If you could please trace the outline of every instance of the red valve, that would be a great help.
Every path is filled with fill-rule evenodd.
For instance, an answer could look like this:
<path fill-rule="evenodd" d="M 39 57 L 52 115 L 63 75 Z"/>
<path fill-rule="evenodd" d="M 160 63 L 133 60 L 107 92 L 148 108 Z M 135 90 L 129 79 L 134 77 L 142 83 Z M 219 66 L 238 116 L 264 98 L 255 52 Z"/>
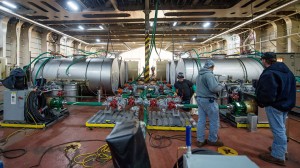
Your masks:
<path fill-rule="evenodd" d="M 157 107 L 157 100 L 156 99 L 152 99 L 151 101 L 150 99 L 150 107 Z"/>
<path fill-rule="evenodd" d="M 114 109 L 118 107 L 118 103 L 116 99 L 114 99 L 110 102 L 109 106 L 113 108 Z"/>
<path fill-rule="evenodd" d="M 132 85 L 129 85 L 128 88 L 129 90 L 133 90 L 133 89 Z"/>
<path fill-rule="evenodd" d="M 164 86 L 162 85 L 160 85 L 159 88 L 160 91 L 163 91 L 164 90 Z"/>
<path fill-rule="evenodd" d="M 167 87 L 171 88 L 173 86 L 170 84 L 166 84 Z"/>
<path fill-rule="evenodd" d="M 239 97 L 238 93 L 233 93 L 229 96 L 234 100 L 236 101 L 240 98 Z"/>
<path fill-rule="evenodd" d="M 128 101 L 128 105 L 133 106 L 135 105 L 135 99 L 133 98 L 129 98 Z"/>
<path fill-rule="evenodd" d="M 59 90 L 57 94 L 58 97 L 62 97 L 64 94 L 62 90 Z"/>
<path fill-rule="evenodd" d="M 176 107 L 176 106 L 175 102 L 171 101 L 169 102 L 168 103 L 168 108 L 169 110 L 177 108 Z"/>

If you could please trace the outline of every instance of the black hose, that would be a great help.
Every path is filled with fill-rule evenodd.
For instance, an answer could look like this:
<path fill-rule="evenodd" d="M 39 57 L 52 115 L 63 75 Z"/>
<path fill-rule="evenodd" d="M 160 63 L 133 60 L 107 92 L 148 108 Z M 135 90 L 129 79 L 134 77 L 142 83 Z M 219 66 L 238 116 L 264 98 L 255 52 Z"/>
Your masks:
<path fill-rule="evenodd" d="M 0 155 L 1 155 L 6 158 L 9 159 L 14 159 L 22 156 L 26 154 L 28 152 L 24 149 L 16 149 L 6 150 L 0 149 Z M 9 153 L 17 153 L 15 152 L 20 152 L 20 154 L 16 155 L 12 155 L 10 154 L 9 156 Z"/>
<path fill-rule="evenodd" d="M 57 118 L 51 111 L 46 102 L 46 98 L 44 94 L 37 91 L 31 91 L 28 95 L 26 100 L 25 113 L 25 118 L 28 123 L 43 123 L 51 121 Z"/>

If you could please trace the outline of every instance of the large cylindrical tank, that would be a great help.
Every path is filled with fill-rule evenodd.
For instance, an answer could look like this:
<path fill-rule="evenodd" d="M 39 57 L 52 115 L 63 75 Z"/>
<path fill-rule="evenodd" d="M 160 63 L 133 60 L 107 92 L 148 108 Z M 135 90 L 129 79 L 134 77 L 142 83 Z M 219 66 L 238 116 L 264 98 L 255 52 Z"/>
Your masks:
<path fill-rule="evenodd" d="M 126 81 L 131 80 L 135 80 L 138 76 L 139 75 L 138 72 L 138 63 L 140 62 L 136 61 L 126 61 L 127 65 L 127 70 L 128 68 L 127 72 L 128 80 Z"/>
<path fill-rule="evenodd" d="M 174 85 L 177 79 L 176 66 L 177 68 L 178 61 L 173 61 L 172 59 L 170 66 L 170 82 L 173 86 Z"/>
<path fill-rule="evenodd" d="M 215 75 L 221 75 L 227 79 L 229 78 L 233 81 L 240 79 L 246 81 L 250 81 L 253 79 L 258 79 L 260 75 L 264 69 L 262 65 L 256 60 L 251 58 L 229 58 L 227 59 L 211 59 L 214 61 L 215 65 L 214 71 L 213 71 Z M 185 76 L 185 78 L 193 82 L 194 83 L 196 82 L 196 78 L 200 69 L 200 68 L 197 63 L 197 59 L 190 59 L 186 58 L 188 59 L 180 59 L 176 68 L 176 74 L 179 72 L 183 72 Z M 207 59 L 200 59 L 201 65 L 201 67 L 203 67 L 205 62 Z"/>
<path fill-rule="evenodd" d="M 119 60 L 119 66 L 120 70 L 119 68 L 120 74 L 120 76 L 119 83 L 121 87 L 124 85 L 126 78 L 126 72 L 125 61 L 121 60 Z"/>
<path fill-rule="evenodd" d="M 166 80 L 166 72 L 168 61 L 156 61 L 156 79 L 159 80 L 163 81 Z"/>
<path fill-rule="evenodd" d="M 171 62 L 168 62 L 166 65 L 166 82 L 169 83 L 170 83 L 170 68 Z"/>
<path fill-rule="evenodd" d="M 117 59 L 107 58 L 90 58 L 84 59 L 62 58 L 56 58 L 49 60 L 43 67 L 44 60 L 41 60 L 36 63 L 33 69 L 32 74 L 33 80 L 37 78 L 45 78 L 49 81 L 51 80 L 74 81 L 84 81 L 90 90 L 96 93 L 101 86 L 106 92 L 111 93 L 118 89 L 119 81 L 119 67 Z"/>

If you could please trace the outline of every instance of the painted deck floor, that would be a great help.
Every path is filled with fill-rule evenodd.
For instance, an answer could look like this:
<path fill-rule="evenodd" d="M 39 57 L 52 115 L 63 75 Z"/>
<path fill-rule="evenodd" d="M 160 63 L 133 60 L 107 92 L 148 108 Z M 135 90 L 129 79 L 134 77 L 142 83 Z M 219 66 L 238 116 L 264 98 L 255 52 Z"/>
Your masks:
<path fill-rule="evenodd" d="M 15 159 L 8 159 L 1 157 L 4 163 L 4 168 L 28 168 L 38 163 L 39 159 L 46 149 L 52 146 L 69 141 L 80 140 L 88 140 L 92 139 L 97 140 L 105 140 L 106 136 L 110 133 L 111 129 L 105 128 L 98 128 L 90 129 L 85 127 L 85 123 L 94 113 L 98 111 L 98 107 L 69 107 L 70 116 L 60 121 L 54 125 L 44 130 L 29 130 L 23 131 L 10 138 L 4 146 L 0 147 L 5 150 L 19 148 L 23 148 L 27 150 L 27 154 Z M 279 166 L 262 161 L 258 158 L 258 154 L 262 152 L 267 152 L 267 148 L 272 144 L 272 135 L 270 129 L 264 128 L 260 128 L 255 132 L 248 132 L 247 129 L 233 127 L 227 123 L 221 121 L 221 128 L 219 134 L 225 145 L 234 149 L 241 155 L 246 155 L 260 167 L 275 168 Z M 146 139 L 148 152 L 150 157 L 151 165 L 154 168 L 169 168 L 173 167 L 177 159 L 177 147 L 186 145 L 184 141 L 172 140 L 172 144 L 168 147 L 160 149 L 151 147 L 149 141 L 149 134 Z M 49 151 L 45 154 L 39 167 L 48 168 L 66 168 L 69 162 L 64 153 L 65 146 L 59 146 Z M 300 144 L 292 140 L 289 140 L 288 145 L 289 159 L 286 163 L 286 167 L 295 168 L 300 168 Z M 290 116 L 288 121 L 289 123 L 289 136 L 299 141 L 300 139 L 300 131 L 299 133 L 300 124 L 297 117 Z M 94 152 L 106 142 L 96 141 L 94 142 L 81 142 L 81 146 L 77 153 L 78 154 L 90 152 Z M 175 135 L 184 135 L 186 132 L 166 131 L 149 131 L 152 133 L 168 136 Z M 0 137 L 4 137 L 19 129 L 8 128 L 0 128 Z M 94 162 L 93 167 L 104 167 L 108 168 L 113 167 L 112 160 L 104 164 L 100 164 L 99 162 Z M 205 148 L 216 151 L 218 147 L 205 146 Z M 196 148 L 196 139 L 193 137 L 193 148 Z M 72 167 L 82 167 L 79 164 Z M 74 153 L 69 153 L 71 158 Z M 192 136 L 196 136 L 195 131 Z M 183 152 L 179 152 L 181 156 Z"/>

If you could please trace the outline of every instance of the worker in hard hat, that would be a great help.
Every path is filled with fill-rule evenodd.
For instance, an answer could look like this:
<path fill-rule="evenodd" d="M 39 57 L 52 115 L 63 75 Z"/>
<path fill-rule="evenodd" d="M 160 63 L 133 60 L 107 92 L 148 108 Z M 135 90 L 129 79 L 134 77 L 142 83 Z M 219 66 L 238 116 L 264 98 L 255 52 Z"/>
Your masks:
<path fill-rule="evenodd" d="M 287 140 L 286 129 L 285 125 L 287 116 L 289 111 L 295 106 L 296 100 L 296 82 L 295 78 L 293 74 L 285 64 L 281 62 L 277 62 L 276 54 L 272 52 L 265 52 L 261 58 L 262 64 L 264 65 L 265 69 L 261 75 L 257 83 L 256 90 L 257 102 L 260 107 L 265 107 L 265 109 L 273 136 L 273 142 L 271 147 L 269 147 L 269 152 L 258 155 L 262 160 L 284 166 L 287 155 Z"/>
<path fill-rule="evenodd" d="M 218 96 L 218 92 L 224 88 L 225 84 L 224 83 L 220 84 L 213 74 L 213 72 L 215 65 L 212 60 L 207 60 L 204 65 L 204 67 L 200 70 L 196 80 L 196 98 L 198 106 L 198 113 L 197 136 L 197 147 L 201 147 L 207 144 L 214 146 L 223 146 L 223 143 L 218 136 L 219 124 L 219 108 L 218 104 L 216 100 Z M 206 117 L 208 117 L 210 123 L 208 140 L 205 139 L 205 133 Z"/>
<path fill-rule="evenodd" d="M 184 74 L 181 72 L 179 72 L 177 76 L 177 80 L 178 79 L 175 83 L 174 86 L 176 90 L 177 95 L 181 97 L 182 101 L 181 103 L 184 104 L 190 104 L 190 100 L 193 94 L 192 88 L 193 84 L 192 82 L 186 79 L 184 79 Z M 183 108 L 183 110 L 188 111 L 191 109 L 189 108 Z"/>

